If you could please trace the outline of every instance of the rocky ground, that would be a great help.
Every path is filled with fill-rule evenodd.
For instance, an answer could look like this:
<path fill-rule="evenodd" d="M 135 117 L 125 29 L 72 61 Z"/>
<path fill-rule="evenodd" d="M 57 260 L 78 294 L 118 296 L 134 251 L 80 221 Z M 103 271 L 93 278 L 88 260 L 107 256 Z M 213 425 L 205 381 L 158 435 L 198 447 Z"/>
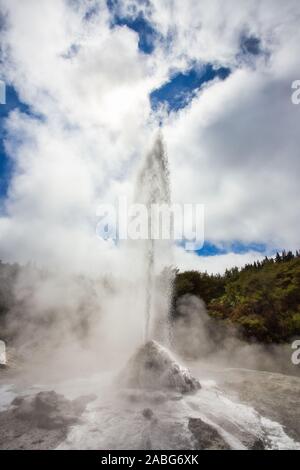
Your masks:
<path fill-rule="evenodd" d="M 53 391 L 45 391 L 37 393 L 34 397 L 18 397 L 12 400 L 10 408 L 0 413 L 0 449 L 52 449 L 58 446 L 66 437 L 70 426 L 80 422 L 80 417 L 88 403 L 96 397 L 91 396 L 81 397 L 74 400 L 67 400 L 64 396 Z"/>
<path fill-rule="evenodd" d="M 230 396 L 234 399 L 251 406 L 259 413 L 283 425 L 287 434 L 298 442 L 300 442 L 300 378 L 281 374 L 238 369 L 232 369 L 218 373 L 219 386 Z"/>
<path fill-rule="evenodd" d="M 53 383 L 53 389 L 48 388 L 49 384 L 34 384 L 16 368 L 5 368 L 0 370 L 0 449 L 108 449 L 112 450 L 133 449 L 168 449 L 173 450 L 194 449 L 199 450 L 210 449 L 300 449 L 300 378 L 275 373 L 237 369 L 214 370 L 199 364 L 191 367 L 192 372 L 178 363 L 168 351 L 151 341 L 136 352 L 120 373 L 108 377 L 101 374 Z"/>

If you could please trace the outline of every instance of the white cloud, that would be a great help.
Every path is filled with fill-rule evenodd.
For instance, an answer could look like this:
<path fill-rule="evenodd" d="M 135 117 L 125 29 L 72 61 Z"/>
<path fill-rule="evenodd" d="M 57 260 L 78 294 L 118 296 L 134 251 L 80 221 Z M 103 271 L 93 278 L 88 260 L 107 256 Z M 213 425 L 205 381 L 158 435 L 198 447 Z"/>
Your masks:
<path fill-rule="evenodd" d="M 284 79 L 278 79 L 272 70 L 255 71 L 249 70 L 238 70 L 224 82 L 213 85 L 207 89 L 196 98 L 189 109 L 183 111 L 179 118 L 170 123 L 166 130 L 166 136 L 172 161 L 174 181 L 173 187 L 176 199 L 193 201 L 206 204 L 206 238 L 213 240 L 226 240 L 239 239 L 247 242 L 256 241 L 264 241 L 274 246 L 297 246 L 299 229 L 295 216 L 300 210 L 299 199 L 295 196 L 298 192 L 299 161 L 298 156 L 298 127 L 297 123 L 299 108 L 291 104 L 289 86 L 293 76 L 288 76 Z"/>
<path fill-rule="evenodd" d="M 108 23 L 108 12 L 103 5 L 93 22 L 84 22 L 82 9 L 74 10 L 71 3 L 58 0 L 51 2 L 37 2 L 32 0 L 26 3 L 15 1 L 1 3 L 8 16 L 8 28 L 3 33 L 3 44 L 8 53 L 4 69 L 8 80 L 17 90 L 22 100 L 28 104 L 36 115 L 42 115 L 42 120 L 17 112 L 11 113 L 6 124 L 9 137 L 6 142 L 7 149 L 15 163 L 15 170 L 6 202 L 7 216 L 1 220 L 1 239 L 4 258 L 25 260 L 36 259 L 41 263 L 58 262 L 63 265 L 89 265 L 86 250 L 93 259 L 92 252 L 99 243 L 95 237 L 95 211 L 97 203 L 103 199 L 112 199 L 118 191 L 126 191 L 128 175 L 131 170 L 131 163 L 143 147 L 148 131 L 145 125 L 150 111 L 148 93 L 151 80 L 144 57 L 138 52 L 137 35 L 125 27 L 111 30 Z M 71 59 L 64 56 L 73 44 L 78 44 L 78 52 Z"/>
<path fill-rule="evenodd" d="M 264 242 L 271 246 L 297 247 L 299 240 L 299 190 L 298 125 L 300 108 L 291 104 L 291 82 L 299 78 L 300 58 L 298 53 L 300 8 L 298 1 L 222 1 L 151 1 L 144 12 L 160 33 L 154 54 L 145 56 L 138 48 L 138 35 L 127 27 L 110 28 L 108 10 L 104 1 L 84 2 L 33 0 L 0 0 L 2 11 L 7 12 L 7 28 L 0 33 L 5 60 L 3 70 L 6 81 L 14 86 L 22 99 L 42 120 L 16 112 L 12 113 L 6 123 L 8 134 L 6 146 L 16 165 L 6 204 L 6 213 L 0 220 L 1 255 L 5 259 L 24 261 L 35 258 L 39 263 L 54 262 L 80 269 L 89 266 L 106 266 L 111 255 L 97 249 L 99 243 L 94 234 L 96 204 L 102 200 L 112 200 L 120 193 L 131 193 L 134 172 L 152 134 L 154 123 L 150 108 L 149 93 L 166 79 L 173 68 L 183 69 L 194 61 L 228 65 L 235 69 L 226 81 L 211 83 L 199 93 L 188 107 L 167 119 L 164 133 L 170 161 L 173 196 L 176 201 L 206 203 L 206 239 L 218 242 L 236 240 Z M 240 63 L 237 57 L 242 34 L 251 34 L 261 38 L 261 46 L 270 55 L 254 59 L 250 65 Z M 215 271 L 233 263 L 240 264 L 257 254 L 234 255 L 200 258 L 204 269 Z M 87 21 L 84 15 L 92 4 L 99 7 Z M 122 1 L 122 7 L 129 13 L 136 2 Z M 186 254 L 187 264 L 200 261 L 197 256 Z"/>

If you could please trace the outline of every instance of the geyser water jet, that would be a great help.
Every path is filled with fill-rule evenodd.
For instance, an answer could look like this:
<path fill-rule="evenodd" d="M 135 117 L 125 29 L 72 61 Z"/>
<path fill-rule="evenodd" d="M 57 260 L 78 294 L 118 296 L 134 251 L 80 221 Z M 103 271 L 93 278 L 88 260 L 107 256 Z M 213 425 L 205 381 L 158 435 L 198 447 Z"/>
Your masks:
<path fill-rule="evenodd" d="M 136 184 L 135 199 L 140 203 L 145 205 L 147 209 L 148 219 L 148 239 L 143 242 L 143 256 L 145 259 L 145 285 L 146 295 L 144 340 L 156 339 L 164 344 L 168 344 L 170 340 L 170 327 L 169 316 L 172 285 L 172 277 L 170 268 L 172 256 L 171 240 L 154 239 L 153 234 L 160 232 L 159 221 L 155 218 L 151 217 L 151 206 L 162 204 L 169 206 L 171 202 L 169 172 L 167 155 L 164 148 L 161 132 L 159 132 L 151 149 L 146 155 L 138 176 Z M 157 276 L 157 272 L 158 262 L 163 258 L 165 261 L 165 267 L 163 275 L 163 279 Z"/>

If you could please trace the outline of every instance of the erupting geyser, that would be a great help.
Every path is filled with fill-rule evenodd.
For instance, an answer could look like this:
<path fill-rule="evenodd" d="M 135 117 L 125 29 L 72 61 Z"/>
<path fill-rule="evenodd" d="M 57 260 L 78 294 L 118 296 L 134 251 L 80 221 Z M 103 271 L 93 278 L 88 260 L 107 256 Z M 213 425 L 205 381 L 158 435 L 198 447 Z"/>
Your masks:
<path fill-rule="evenodd" d="M 160 221 L 151 216 L 151 209 L 155 204 L 156 207 L 164 205 L 169 207 L 171 201 L 168 162 L 162 139 L 161 133 L 159 133 L 152 148 L 147 154 L 137 178 L 135 196 L 136 200 L 147 207 L 148 219 L 148 239 L 143 242 L 143 255 L 145 262 L 146 306 L 145 330 L 144 337 L 145 341 L 152 339 L 156 339 L 164 344 L 168 344 L 170 339 L 170 333 L 169 316 L 172 285 L 172 277 L 170 269 L 165 269 L 163 279 L 157 276 L 157 267 L 159 262 L 163 259 L 166 267 L 170 267 L 172 260 L 171 240 L 162 240 L 159 223 Z M 157 237 L 152 236 L 155 233 L 160 235 Z"/>
<path fill-rule="evenodd" d="M 199 382 L 193 377 L 187 369 L 178 364 L 169 351 L 158 342 L 170 346 L 170 321 L 169 317 L 171 302 L 172 285 L 171 254 L 171 240 L 163 240 L 159 238 L 153 238 L 153 232 L 158 233 L 160 228 L 155 225 L 160 221 L 151 217 L 151 208 L 154 204 L 170 206 L 171 201 L 168 162 L 164 148 L 161 133 L 159 133 L 150 152 L 146 156 L 138 176 L 136 188 L 136 200 L 147 207 L 149 237 L 143 244 L 145 263 L 146 305 L 145 333 L 144 338 L 146 343 L 140 347 L 130 360 L 120 378 L 121 384 L 126 387 L 152 390 L 163 389 L 168 389 L 182 393 L 197 391 L 200 387 Z M 158 274 L 158 263 L 163 256 L 164 265 L 159 268 L 164 270 Z"/>

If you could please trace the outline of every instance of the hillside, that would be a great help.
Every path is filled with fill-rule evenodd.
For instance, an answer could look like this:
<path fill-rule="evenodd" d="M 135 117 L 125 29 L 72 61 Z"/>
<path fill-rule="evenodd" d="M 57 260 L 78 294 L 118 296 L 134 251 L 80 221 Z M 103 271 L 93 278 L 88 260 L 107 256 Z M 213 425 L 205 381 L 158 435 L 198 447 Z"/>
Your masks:
<path fill-rule="evenodd" d="M 191 294 L 203 299 L 206 305 L 208 313 L 211 317 L 222 320 L 229 324 L 233 324 L 241 328 L 242 335 L 247 338 L 254 338 L 259 341 L 270 343 L 283 342 L 300 335 L 300 257 L 299 253 L 284 252 L 273 258 L 267 258 L 263 261 L 248 265 L 240 270 L 236 268 L 226 271 L 223 276 L 191 271 L 176 274 L 174 294 L 174 303 L 181 296 L 185 294 Z M 172 311 L 176 320 L 176 308 Z"/>

